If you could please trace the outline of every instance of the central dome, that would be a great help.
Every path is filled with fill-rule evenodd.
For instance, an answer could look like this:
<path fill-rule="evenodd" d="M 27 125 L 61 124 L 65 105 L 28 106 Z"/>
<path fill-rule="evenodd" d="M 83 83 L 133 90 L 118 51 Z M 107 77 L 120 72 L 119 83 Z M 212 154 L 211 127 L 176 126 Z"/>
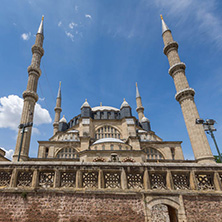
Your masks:
<path fill-rule="evenodd" d="M 118 111 L 120 110 L 114 107 L 108 106 L 95 106 L 97 107 L 93 107 L 92 110 L 93 112 L 98 111 L 104 111 L 105 110 L 110 111 L 114 110 L 112 111 Z"/>

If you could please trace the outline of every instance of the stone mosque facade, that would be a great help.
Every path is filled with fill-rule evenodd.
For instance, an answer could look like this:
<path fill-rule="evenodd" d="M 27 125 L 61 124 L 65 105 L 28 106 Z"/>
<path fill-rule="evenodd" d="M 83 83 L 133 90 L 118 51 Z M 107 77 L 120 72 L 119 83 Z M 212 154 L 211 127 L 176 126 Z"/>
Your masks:
<path fill-rule="evenodd" d="M 14 155 L 12 161 L 7 161 L 2 150 L 0 154 L 0 221 L 70 221 L 93 222 L 97 221 L 106 222 L 112 221 L 125 222 L 135 221 L 142 222 L 154 221 L 159 222 L 222 221 L 222 165 L 215 162 L 203 126 L 195 124 L 199 116 L 194 98 L 195 92 L 189 85 L 185 73 L 185 64 L 181 62 L 178 53 L 178 43 L 174 40 L 171 32 L 161 16 L 164 47 L 164 53 L 167 57 L 170 65 L 169 73 L 174 82 L 176 90 L 175 98 L 180 104 L 194 154 L 195 161 L 184 160 L 180 141 L 165 141 L 152 130 L 150 122 L 146 116 L 137 84 L 135 93 L 136 99 L 138 118 L 132 115 L 131 107 L 125 99 L 120 107 L 104 106 L 91 107 L 89 102 L 85 100 L 76 116 L 69 120 L 61 116 L 62 108 L 62 96 L 60 83 L 56 100 L 53 136 L 46 141 L 38 141 L 39 145 L 37 158 L 30 158 L 29 153 L 32 125 L 27 124 L 33 122 L 34 108 L 38 98 L 37 92 L 38 80 L 41 75 L 40 63 L 44 52 L 43 45 L 44 35 L 42 18 L 32 50 L 32 59 L 31 64 L 28 68 L 28 81 L 27 88 L 23 93 L 24 103 Z"/>

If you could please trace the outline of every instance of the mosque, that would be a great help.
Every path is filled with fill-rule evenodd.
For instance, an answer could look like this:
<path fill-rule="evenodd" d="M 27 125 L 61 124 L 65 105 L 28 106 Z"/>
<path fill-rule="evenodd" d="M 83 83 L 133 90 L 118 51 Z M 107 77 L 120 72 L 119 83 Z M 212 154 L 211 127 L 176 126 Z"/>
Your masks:
<path fill-rule="evenodd" d="M 37 89 L 41 71 L 40 67 L 41 59 L 44 54 L 43 43 L 44 39 L 43 18 L 40 24 L 32 50 L 32 59 L 31 64 L 28 68 L 28 81 L 27 88 L 23 93 L 24 103 L 15 150 L 12 162 L 5 162 L 4 152 L 0 152 L 0 221 L 78 221 L 103 222 L 116 221 L 123 222 L 136 221 L 140 222 L 157 221 L 185 222 L 190 221 L 222 221 L 222 164 L 216 164 L 202 124 L 195 124 L 199 116 L 194 98 L 195 92 L 189 85 L 185 73 L 186 65 L 180 59 L 178 52 L 178 43 L 174 40 L 171 32 L 161 16 L 162 26 L 162 36 L 164 44 L 164 53 L 168 59 L 170 67 L 168 72 L 173 79 L 176 90 L 175 98 L 180 104 L 195 158 L 192 162 L 184 159 L 180 141 L 166 141 L 153 131 L 149 119 L 146 117 L 142 103 L 142 94 L 137 85 L 135 90 L 138 118 L 132 115 L 130 104 L 124 99 L 120 107 L 104 106 L 90 107 L 90 101 L 85 100 L 80 109 L 80 113 L 74 114 L 72 119 L 67 120 L 65 116 L 61 117 L 62 107 L 62 91 L 60 82 L 56 100 L 53 136 L 46 141 L 39 141 L 38 156 L 34 158 L 29 158 L 29 152 L 35 104 L 38 100 Z"/>

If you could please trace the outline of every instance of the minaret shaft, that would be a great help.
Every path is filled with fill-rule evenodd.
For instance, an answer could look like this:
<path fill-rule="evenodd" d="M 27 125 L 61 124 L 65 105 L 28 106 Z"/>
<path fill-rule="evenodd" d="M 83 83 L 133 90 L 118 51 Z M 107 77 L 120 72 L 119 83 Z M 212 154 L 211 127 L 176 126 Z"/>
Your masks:
<path fill-rule="evenodd" d="M 53 135 L 54 135 L 58 132 L 59 126 L 60 114 L 62 110 L 61 107 L 61 81 L 60 83 L 58 93 L 58 95 L 56 101 L 56 106 L 54 110 L 55 112 L 55 117 L 53 125 Z"/>
<path fill-rule="evenodd" d="M 205 133 L 202 125 L 196 125 L 196 119 L 200 118 L 194 100 L 194 96 L 195 92 L 191 87 L 190 89 L 187 79 L 185 75 L 185 64 L 181 62 L 178 53 L 178 44 L 174 41 L 170 30 L 165 30 L 162 34 L 165 47 L 164 48 L 164 52 L 168 59 L 170 66 L 169 73 L 172 77 L 174 81 L 176 90 L 177 92 L 175 98 L 180 103 L 188 133 L 191 143 L 195 158 L 199 163 L 209 162 L 215 162 Z"/>
<path fill-rule="evenodd" d="M 136 110 L 138 114 L 139 120 L 140 123 L 144 115 L 144 107 L 142 105 L 142 100 L 140 95 L 139 92 L 137 82 L 136 85 L 136 102 L 137 106 Z"/>
<path fill-rule="evenodd" d="M 28 68 L 28 75 L 29 75 L 28 79 L 27 88 L 23 93 L 24 102 L 20 124 L 26 124 L 29 122 L 33 122 L 34 112 L 35 105 L 38 99 L 37 90 L 38 80 L 41 74 L 40 65 L 41 59 L 44 53 L 44 51 L 42 47 L 43 45 L 43 41 L 44 37 L 41 33 L 37 33 L 36 38 L 35 44 L 32 47 L 32 55 L 33 53 L 31 64 Z M 27 127 L 25 131 L 21 148 L 21 151 L 20 160 L 27 160 L 28 158 L 30 143 L 32 128 L 33 127 Z M 15 150 L 13 157 L 13 161 L 17 161 L 18 156 L 21 143 L 21 139 L 22 135 L 21 133 L 21 129 L 19 129 L 17 139 Z"/>

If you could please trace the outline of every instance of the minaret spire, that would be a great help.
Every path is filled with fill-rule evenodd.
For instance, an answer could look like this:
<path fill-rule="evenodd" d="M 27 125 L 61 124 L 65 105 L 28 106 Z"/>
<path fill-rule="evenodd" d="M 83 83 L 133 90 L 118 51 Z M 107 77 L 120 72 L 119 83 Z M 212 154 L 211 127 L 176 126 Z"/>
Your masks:
<path fill-rule="evenodd" d="M 41 20 L 39 28 L 37 34 L 41 34 L 44 35 L 43 23 L 44 19 L 44 15 L 43 15 Z"/>
<path fill-rule="evenodd" d="M 142 102 L 141 97 L 139 93 L 138 86 L 136 82 L 136 100 L 137 106 L 136 110 L 138 114 L 139 119 L 140 123 L 144 115 L 144 107 L 142 106 Z"/>
<path fill-rule="evenodd" d="M 53 125 L 53 130 L 54 128 L 53 135 L 55 135 L 57 133 L 59 128 L 60 114 L 62 110 L 61 105 L 61 82 L 59 82 L 59 86 L 56 102 L 56 107 L 54 109 L 55 113 L 55 117 Z"/>
<path fill-rule="evenodd" d="M 170 31 L 170 30 L 166 24 L 163 19 L 163 17 L 164 16 L 160 15 L 162 22 L 162 34 L 163 36 L 164 32 L 169 31 Z"/>
<path fill-rule="evenodd" d="M 21 129 L 19 129 L 15 150 L 13 157 L 13 161 L 17 161 L 20 152 L 20 160 L 28 160 L 28 158 L 31 136 L 32 128 L 32 124 L 27 124 L 29 123 L 33 123 L 34 111 L 35 105 L 38 100 L 37 89 L 38 84 L 38 80 L 41 75 L 41 71 L 40 67 L 41 59 L 44 54 L 43 45 L 44 36 L 43 35 L 43 17 L 39 28 L 39 29 L 36 35 L 36 38 L 35 43 L 32 47 L 32 55 L 33 53 L 31 64 L 28 68 L 28 80 L 27 89 L 23 92 L 23 96 L 24 100 L 22 113 L 21 117 L 20 126 L 23 126 L 28 125 L 24 134 L 22 134 L 21 133 Z"/>
<path fill-rule="evenodd" d="M 172 77 L 174 81 L 177 92 L 175 96 L 176 100 L 180 103 L 185 122 L 191 143 L 193 150 L 195 158 L 199 163 L 213 163 L 215 162 L 205 133 L 202 125 L 197 125 L 195 120 L 200 118 L 194 101 L 194 97 L 195 91 L 189 85 L 187 79 L 185 75 L 185 69 L 186 67 L 184 63 L 180 61 L 178 53 L 178 43 L 174 41 L 171 32 L 161 17 L 162 21 L 162 35 L 165 47 L 164 48 L 164 53 L 168 58 L 169 64 L 170 66 L 169 73 Z"/>

